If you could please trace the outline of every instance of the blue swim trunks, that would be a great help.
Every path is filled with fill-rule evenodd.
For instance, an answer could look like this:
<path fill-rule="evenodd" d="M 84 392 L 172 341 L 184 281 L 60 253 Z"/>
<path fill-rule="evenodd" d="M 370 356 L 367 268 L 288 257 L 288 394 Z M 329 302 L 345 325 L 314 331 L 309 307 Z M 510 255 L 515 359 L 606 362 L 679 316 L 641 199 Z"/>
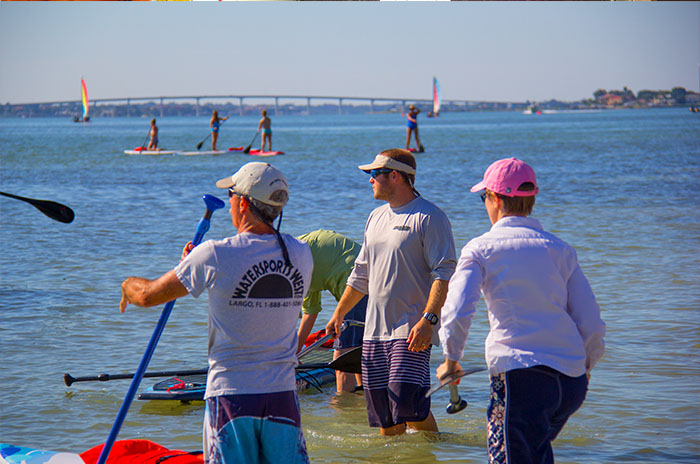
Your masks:
<path fill-rule="evenodd" d="M 258 464 L 308 464 L 309 460 L 300 420 L 300 411 L 296 391 L 272 393 L 218 396 L 206 399 L 204 423 L 204 435 L 205 461 L 209 464 L 230 464 L 235 463 Z"/>
<path fill-rule="evenodd" d="M 262 130 L 262 134 L 265 135 L 271 135 L 272 133 L 271 128 L 263 128 Z"/>
<path fill-rule="evenodd" d="M 334 343 L 333 348 L 337 350 L 347 348 L 353 348 L 363 345 L 364 326 L 358 326 L 352 325 L 343 330 Z M 346 315 L 344 318 L 345 321 L 351 321 L 364 322 L 368 297 L 366 294 Z"/>

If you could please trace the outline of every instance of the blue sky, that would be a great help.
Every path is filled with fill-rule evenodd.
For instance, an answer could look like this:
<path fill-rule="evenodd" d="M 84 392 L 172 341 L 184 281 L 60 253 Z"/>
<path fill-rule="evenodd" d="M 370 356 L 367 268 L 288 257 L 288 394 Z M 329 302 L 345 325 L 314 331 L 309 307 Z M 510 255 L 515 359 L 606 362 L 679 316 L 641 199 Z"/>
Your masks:
<path fill-rule="evenodd" d="M 572 101 L 590 97 L 595 89 L 668 89 L 679 85 L 698 92 L 700 77 L 700 2 L 338 2 L 169 2 L 0 2 L 0 104 L 80 99 L 79 77 L 86 79 L 91 98 L 201 95 L 276 94 L 406 98 L 429 98 L 432 75 L 440 80 L 444 98 L 493 101 L 558 100 Z"/>

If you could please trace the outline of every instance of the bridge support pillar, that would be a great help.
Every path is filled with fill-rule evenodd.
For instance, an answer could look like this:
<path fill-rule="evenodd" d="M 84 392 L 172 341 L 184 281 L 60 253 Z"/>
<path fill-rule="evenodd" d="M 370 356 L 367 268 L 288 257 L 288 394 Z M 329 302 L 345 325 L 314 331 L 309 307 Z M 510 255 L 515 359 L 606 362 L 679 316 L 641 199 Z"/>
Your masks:
<path fill-rule="evenodd" d="M 239 97 L 239 116 L 243 116 L 243 97 Z"/>
<path fill-rule="evenodd" d="M 310 115 L 311 113 L 311 103 L 310 105 L 311 98 L 309 97 L 307 97 L 307 115 Z"/>
<path fill-rule="evenodd" d="M 162 96 L 160 99 L 160 117 L 162 118 L 164 115 L 164 111 L 163 102 L 164 100 Z"/>
<path fill-rule="evenodd" d="M 275 115 L 278 115 L 279 113 L 279 97 L 275 97 L 274 99 L 275 111 Z"/>
<path fill-rule="evenodd" d="M 196 103 L 195 107 L 196 115 L 198 118 L 200 115 L 200 98 L 196 98 Z"/>
<path fill-rule="evenodd" d="M 342 107 L 343 99 L 341 98 L 339 98 L 338 109 L 338 114 L 341 115 L 342 115 Z"/>

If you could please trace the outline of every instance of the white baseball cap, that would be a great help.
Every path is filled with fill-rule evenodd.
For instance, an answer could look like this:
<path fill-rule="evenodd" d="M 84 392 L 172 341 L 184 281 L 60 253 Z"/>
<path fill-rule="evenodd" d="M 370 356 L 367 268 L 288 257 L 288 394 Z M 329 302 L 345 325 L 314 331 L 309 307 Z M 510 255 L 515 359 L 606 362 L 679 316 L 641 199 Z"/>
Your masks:
<path fill-rule="evenodd" d="M 244 165 L 233 175 L 219 180 L 216 184 L 217 187 L 223 189 L 231 189 L 235 194 L 252 198 L 266 204 L 274 206 L 283 206 L 287 203 L 289 195 L 288 183 L 285 177 L 280 170 L 268 163 L 260 162 L 252 162 Z"/>

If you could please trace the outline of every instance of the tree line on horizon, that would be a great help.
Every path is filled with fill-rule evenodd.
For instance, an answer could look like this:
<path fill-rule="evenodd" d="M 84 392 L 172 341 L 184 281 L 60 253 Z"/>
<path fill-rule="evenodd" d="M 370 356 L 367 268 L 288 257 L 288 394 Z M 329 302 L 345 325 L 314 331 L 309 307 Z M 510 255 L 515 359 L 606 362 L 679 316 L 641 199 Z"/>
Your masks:
<path fill-rule="evenodd" d="M 684 87 L 675 87 L 670 90 L 640 90 L 636 95 L 629 89 L 625 86 L 622 90 L 612 90 L 598 89 L 593 94 L 595 102 L 609 106 L 668 106 L 685 105 L 689 103 L 696 105 L 700 102 L 700 94 L 691 91 L 687 91 Z"/>

